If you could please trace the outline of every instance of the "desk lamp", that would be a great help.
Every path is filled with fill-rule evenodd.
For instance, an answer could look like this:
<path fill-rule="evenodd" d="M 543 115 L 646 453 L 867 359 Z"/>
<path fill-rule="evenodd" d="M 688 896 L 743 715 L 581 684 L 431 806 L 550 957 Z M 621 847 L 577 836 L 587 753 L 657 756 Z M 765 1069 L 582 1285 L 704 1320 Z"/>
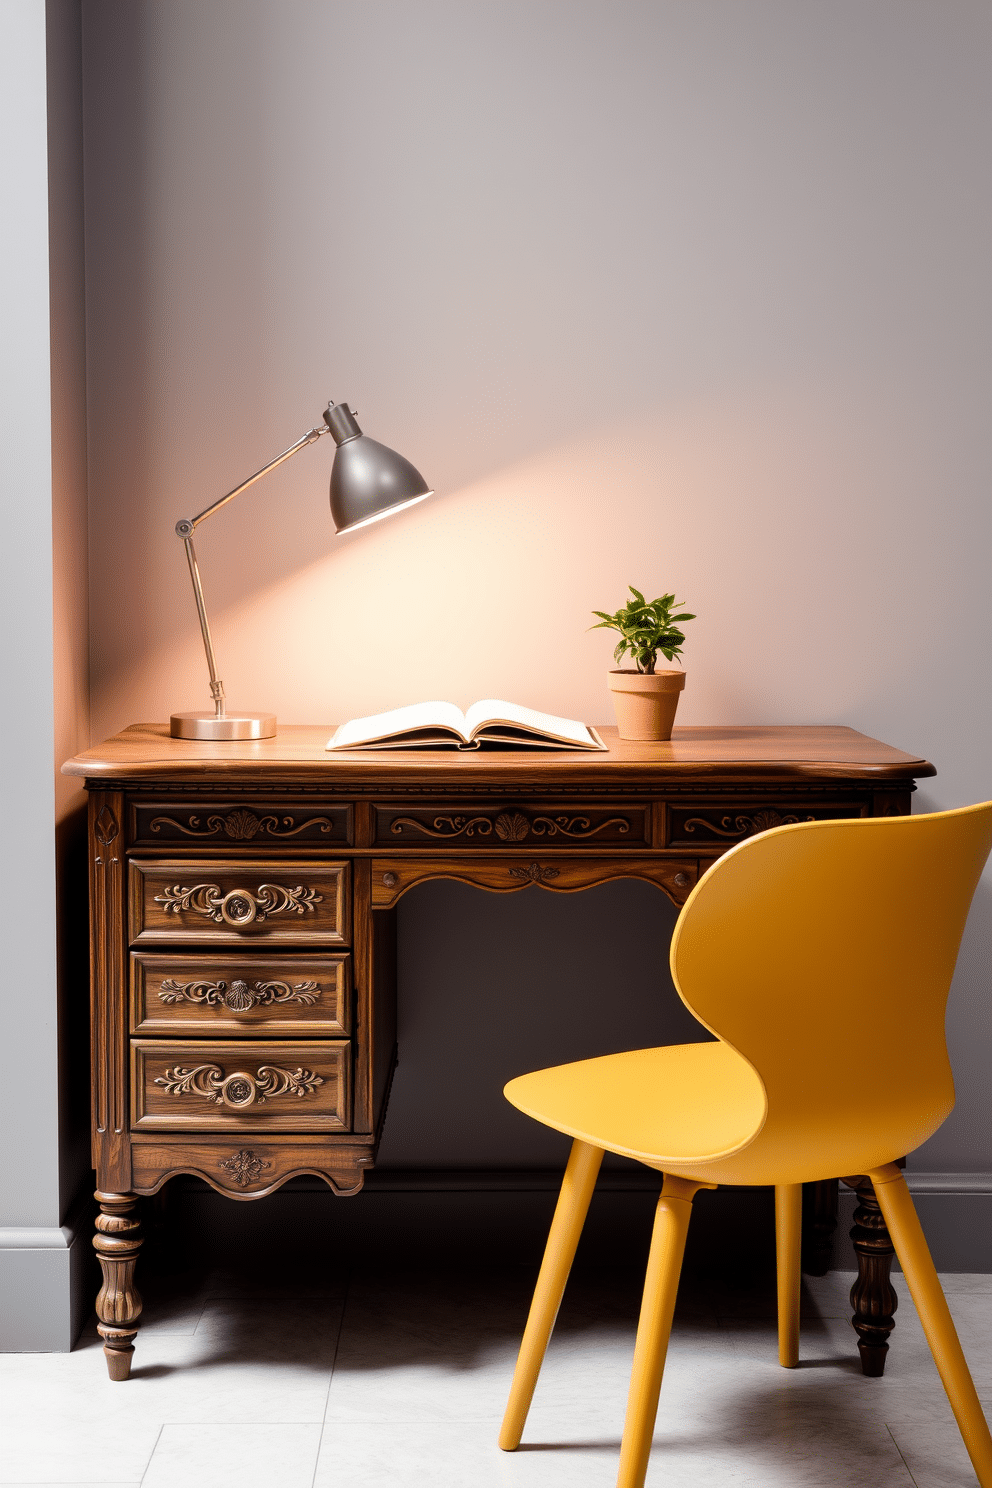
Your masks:
<path fill-rule="evenodd" d="M 311 429 L 281 454 L 192 519 L 181 519 L 174 528 L 185 547 L 210 677 L 214 712 L 189 711 L 172 714 L 170 728 L 172 737 L 219 741 L 258 739 L 274 736 L 277 730 L 275 714 L 227 710 L 223 683 L 218 675 L 192 536 L 195 529 L 215 512 L 304 447 L 330 431 L 337 445 L 330 480 L 330 509 L 336 532 L 355 530 L 401 510 L 434 494 L 414 466 L 401 455 L 363 434 L 348 404 L 329 404 L 323 415 L 324 423 Z"/>

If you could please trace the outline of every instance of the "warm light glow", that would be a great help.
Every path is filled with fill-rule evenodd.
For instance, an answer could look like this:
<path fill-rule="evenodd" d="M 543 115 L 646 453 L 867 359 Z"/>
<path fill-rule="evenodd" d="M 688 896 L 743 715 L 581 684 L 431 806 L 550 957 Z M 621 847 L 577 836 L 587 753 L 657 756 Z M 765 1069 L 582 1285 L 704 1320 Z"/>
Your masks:
<path fill-rule="evenodd" d="M 388 508 L 364 519 L 339 529 L 337 535 L 347 532 L 351 532 L 367 526 L 389 516 L 402 511 L 423 500 L 435 493 L 430 490 Z"/>

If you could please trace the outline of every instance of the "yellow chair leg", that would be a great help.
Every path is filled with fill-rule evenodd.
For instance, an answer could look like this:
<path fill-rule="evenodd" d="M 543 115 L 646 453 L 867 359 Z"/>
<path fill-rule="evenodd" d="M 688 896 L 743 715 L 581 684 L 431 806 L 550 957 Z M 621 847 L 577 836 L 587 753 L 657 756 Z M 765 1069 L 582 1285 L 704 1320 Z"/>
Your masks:
<path fill-rule="evenodd" d="M 901 1172 L 893 1163 L 870 1172 L 880 1208 L 918 1313 L 931 1351 L 981 1488 L 992 1488 L 992 1439 L 914 1206 Z"/>
<path fill-rule="evenodd" d="M 504 1451 L 514 1451 L 519 1445 L 536 1384 L 560 1305 L 603 1157 L 603 1149 L 575 1140 L 572 1146 L 521 1345 L 498 1443 Z"/>
<path fill-rule="evenodd" d="M 798 1363 L 800 1294 L 801 1282 L 800 1258 L 801 1236 L 802 1186 L 798 1184 L 776 1185 L 775 1194 L 777 1273 L 778 1338 L 779 1363 L 784 1367 L 793 1369 Z"/>
<path fill-rule="evenodd" d="M 642 1488 L 646 1474 L 693 1199 L 697 1190 L 716 1186 L 665 1175 L 663 1190 L 657 1205 L 636 1340 L 616 1488 Z"/>

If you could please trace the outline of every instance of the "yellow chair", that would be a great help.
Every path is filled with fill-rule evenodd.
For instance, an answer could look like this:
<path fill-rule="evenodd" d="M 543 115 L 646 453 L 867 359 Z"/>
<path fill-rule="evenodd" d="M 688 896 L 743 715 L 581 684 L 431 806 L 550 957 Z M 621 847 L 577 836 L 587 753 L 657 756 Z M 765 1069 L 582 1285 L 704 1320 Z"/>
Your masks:
<path fill-rule="evenodd" d="M 944 1036 L 945 1003 L 969 907 L 992 842 L 992 803 L 930 815 L 801 824 L 774 829 L 733 848 L 707 871 L 686 902 L 673 933 L 671 964 L 676 987 L 689 1009 L 720 1041 L 611 1054 L 522 1076 L 506 1085 L 505 1095 L 518 1109 L 574 1139 L 515 1371 L 499 1442 L 504 1451 L 517 1448 L 605 1150 L 625 1155 L 663 1172 L 639 1318 L 617 1488 L 643 1488 L 693 1196 L 719 1184 L 775 1185 L 780 1363 L 789 1368 L 798 1362 L 801 1183 L 848 1174 L 868 1173 L 981 1488 L 992 1488 L 992 1440 L 907 1187 L 895 1161 L 930 1137 L 954 1106 L 954 1089 Z M 866 1078 L 851 1057 L 852 1037 L 882 1053 Z"/>

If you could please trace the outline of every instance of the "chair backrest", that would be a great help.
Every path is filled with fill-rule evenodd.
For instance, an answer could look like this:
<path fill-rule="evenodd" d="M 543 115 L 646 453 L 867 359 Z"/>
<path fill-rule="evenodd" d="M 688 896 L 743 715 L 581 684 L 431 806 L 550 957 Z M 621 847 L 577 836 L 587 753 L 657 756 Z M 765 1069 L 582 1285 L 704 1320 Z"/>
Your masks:
<path fill-rule="evenodd" d="M 770 830 L 735 847 L 709 869 L 686 902 L 673 934 L 671 962 L 676 988 L 694 1015 L 752 1065 L 764 1085 L 768 1111 L 764 1124 L 734 1161 L 739 1182 L 795 1182 L 861 1172 L 913 1150 L 939 1126 L 954 1105 L 954 1090 L 944 1033 L 946 999 L 970 903 L 992 844 L 992 803 L 928 815 L 801 824 Z"/>

